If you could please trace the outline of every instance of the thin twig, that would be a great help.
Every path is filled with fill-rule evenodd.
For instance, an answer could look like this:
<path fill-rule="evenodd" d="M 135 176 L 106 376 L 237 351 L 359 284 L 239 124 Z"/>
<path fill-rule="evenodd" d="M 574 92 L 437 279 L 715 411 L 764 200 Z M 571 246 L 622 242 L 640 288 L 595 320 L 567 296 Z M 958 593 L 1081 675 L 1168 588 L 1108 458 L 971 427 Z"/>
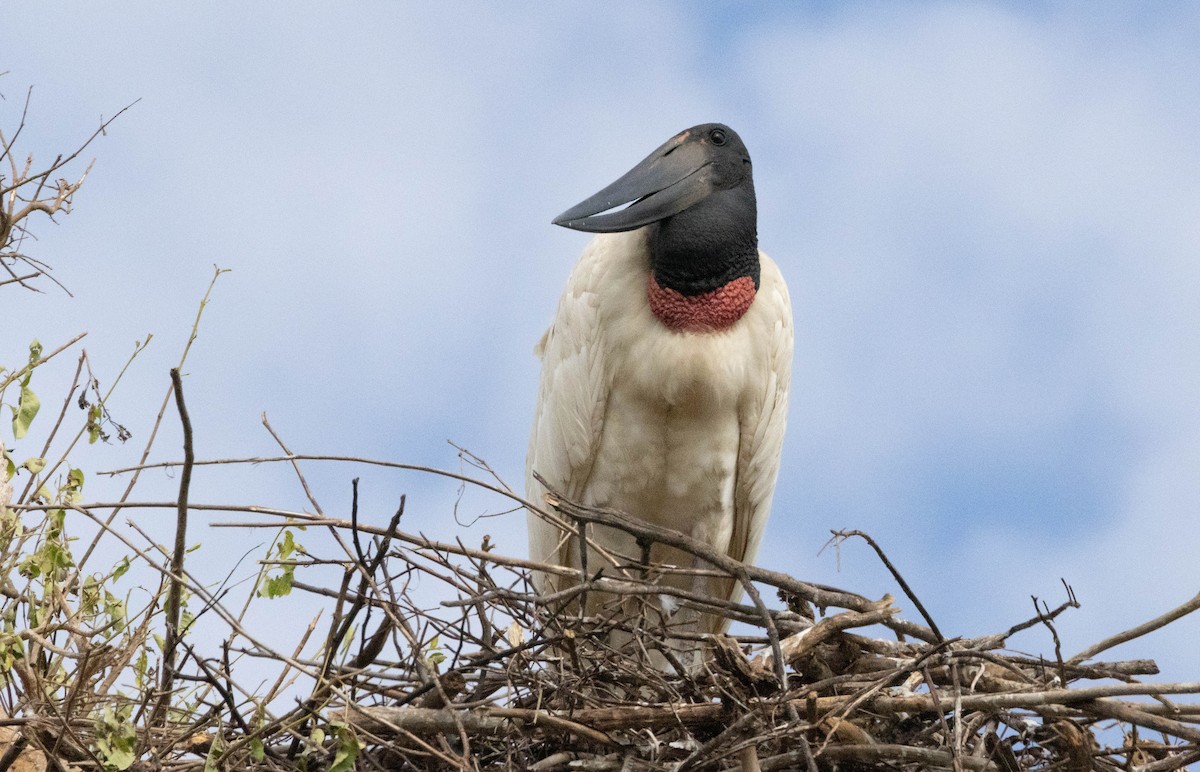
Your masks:
<path fill-rule="evenodd" d="M 169 587 L 166 603 L 166 627 L 163 651 L 162 678 L 159 700 L 151 721 L 153 726 L 163 726 L 176 675 L 175 663 L 176 649 L 181 638 L 180 622 L 182 599 L 182 580 L 187 543 L 188 500 L 194 458 L 193 431 L 184 399 L 181 375 L 178 368 L 173 368 L 170 373 L 183 432 L 184 452 L 184 463 L 180 479 L 174 547 L 170 564 Z"/>
<path fill-rule="evenodd" d="M 1075 664 L 1089 659 L 1099 653 L 1159 629 L 1184 616 L 1200 609 L 1200 593 L 1181 605 L 1149 621 L 1130 629 L 1112 636 L 1084 649 L 1066 661 L 1071 664 Z"/>
<path fill-rule="evenodd" d="M 851 537 L 859 537 L 868 543 L 876 553 L 879 558 L 924 619 L 936 638 L 936 642 L 942 643 L 945 639 L 923 604 L 899 571 L 891 561 L 878 543 L 866 533 L 859 530 L 840 530 L 832 532 L 834 539 L 845 540 Z"/>

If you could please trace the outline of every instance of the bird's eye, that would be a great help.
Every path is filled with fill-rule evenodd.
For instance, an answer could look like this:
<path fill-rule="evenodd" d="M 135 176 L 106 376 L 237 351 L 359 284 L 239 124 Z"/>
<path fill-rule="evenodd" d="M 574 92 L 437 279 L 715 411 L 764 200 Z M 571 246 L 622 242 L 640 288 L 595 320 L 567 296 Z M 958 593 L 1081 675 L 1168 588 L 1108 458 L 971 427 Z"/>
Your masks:
<path fill-rule="evenodd" d="M 726 133 L 720 129 L 712 129 L 709 133 L 710 140 L 714 145 L 721 146 L 725 145 L 727 141 Z"/>

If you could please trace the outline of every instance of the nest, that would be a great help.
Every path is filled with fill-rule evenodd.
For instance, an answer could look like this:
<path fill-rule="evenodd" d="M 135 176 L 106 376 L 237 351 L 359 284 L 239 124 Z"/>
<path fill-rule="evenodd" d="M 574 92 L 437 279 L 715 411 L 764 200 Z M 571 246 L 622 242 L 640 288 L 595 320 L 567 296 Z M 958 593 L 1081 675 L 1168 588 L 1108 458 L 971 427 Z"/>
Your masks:
<path fill-rule="evenodd" d="M 385 528 L 358 523 L 356 503 L 348 520 L 261 507 L 187 504 L 186 491 L 176 503 L 125 503 L 126 508 L 173 507 L 180 513 L 207 509 L 242 513 L 238 521 L 213 525 L 241 529 L 328 529 L 335 555 L 282 549 L 291 536 L 279 536 L 256 596 L 305 592 L 333 611 L 321 634 L 315 622 L 290 653 L 265 645 L 250 620 L 269 625 L 270 614 L 240 614 L 228 607 L 226 594 L 190 577 L 165 549 L 126 543 L 135 558 L 164 579 L 154 602 L 128 617 L 120 632 L 87 626 L 74 607 L 75 621 L 45 618 L 25 631 L 26 654 L 10 664 L 1 770 L 15 762 L 55 769 L 388 769 L 675 770 L 868 769 L 1177 769 L 1200 759 L 1200 705 L 1176 703 L 1169 695 L 1199 693 L 1198 683 L 1143 683 L 1138 678 L 1159 672 L 1152 660 L 1098 662 L 1095 655 L 1200 608 L 1200 598 L 1072 656 L 1025 657 L 1004 649 L 1010 635 L 1039 624 L 1054 632 L 1054 619 L 1077 604 L 1072 597 L 994 635 L 967 639 L 944 636 L 894 569 L 899 586 L 922 620 L 905 619 L 890 594 L 875 599 L 731 561 L 681 534 L 654 528 L 616 512 L 592 509 L 553 497 L 542 510 L 578 539 L 599 527 L 626 529 L 643 544 L 665 542 L 745 586 L 747 602 L 729 602 L 665 586 L 658 580 L 669 567 L 636 565 L 580 572 L 500 555 L 489 544 L 442 543 L 401 530 L 403 504 Z M 200 642 L 183 627 L 171 628 L 171 591 L 189 594 L 229 630 L 222 641 Z M 728 618 L 736 635 L 701 635 L 677 623 L 683 609 Z M 537 592 L 531 579 L 535 571 L 558 573 L 575 581 L 555 592 Z M 242 673 L 265 662 L 277 666 L 278 680 L 255 688 Z M 119 537 L 97 505 L 77 504 L 71 510 L 96 522 L 107 537 Z M 5 612 L 11 619 L 34 594 L 29 586 L 10 588 Z M 304 581 L 311 566 L 336 569 L 342 580 L 326 585 Z M 414 590 L 418 583 L 441 602 L 422 607 Z M 10 504 L 27 518 L 50 504 Z M 244 463 L 302 461 L 292 454 Z M 515 499 L 503 486 L 471 481 Z M 156 644 L 153 631 L 166 624 L 167 636 Z M 593 592 L 611 603 L 582 603 Z M 838 538 L 870 538 L 852 531 Z"/>
<path fill-rule="evenodd" d="M 468 641 L 455 637 L 467 652 L 392 707 L 340 704 L 347 723 L 376 742 L 405 748 L 399 756 L 417 770 L 430 762 L 413 738 L 442 742 L 443 763 L 482 768 L 553 770 L 850 769 L 1175 769 L 1200 759 L 1200 705 L 1177 705 L 1164 695 L 1200 692 L 1200 683 L 1143 684 L 1136 677 L 1159 673 L 1153 661 L 1098 662 L 1094 655 L 1200 608 L 1200 596 L 1164 616 L 1064 659 L 1052 621 L 1077 603 L 1067 586 L 1067 600 L 997 634 L 973 639 L 946 639 L 875 542 L 861 532 L 839 532 L 834 538 L 864 537 L 877 551 L 925 619 L 923 625 L 902 619 L 890 594 L 876 600 L 730 561 L 702 544 L 610 511 L 593 509 L 555 498 L 548 501 L 562 526 L 578 539 L 596 526 L 621 528 L 643 543 L 666 542 L 742 582 L 752 603 L 740 604 L 699 597 L 646 580 L 644 566 L 627 565 L 610 580 L 601 570 L 568 590 L 543 596 L 529 590 L 529 569 L 555 570 L 445 545 L 423 546 L 472 561 L 465 571 L 443 558 L 439 567 L 471 590 L 452 603 L 475 613 L 477 619 L 511 619 L 507 629 L 490 622 Z M 688 632 L 672 628 L 680 607 L 726 617 L 746 632 L 736 636 L 692 636 L 693 648 L 679 649 Z M 1035 625 L 1046 625 L 1057 644 L 1053 659 L 1017 655 L 1003 650 L 1009 636 Z M 584 617 L 579 596 L 600 591 L 611 602 Z M 755 585 L 774 589 L 785 610 L 767 609 Z M 466 614 L 441 636 L 473 627 Z M 497 581 L 494 566 L 516 571 L 508 582 Z M 882 636 L 851 632 L 861 627 L 882 631 Z M 1124 700 L 1138 694 L 1158 702 Z"/>

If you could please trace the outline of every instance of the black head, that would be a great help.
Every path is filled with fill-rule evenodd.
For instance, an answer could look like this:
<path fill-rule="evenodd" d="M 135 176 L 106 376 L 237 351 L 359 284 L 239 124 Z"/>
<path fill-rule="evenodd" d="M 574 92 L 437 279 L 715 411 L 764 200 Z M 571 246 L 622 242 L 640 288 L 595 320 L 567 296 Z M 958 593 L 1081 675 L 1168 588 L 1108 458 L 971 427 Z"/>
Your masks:
<path fill-rule="evenodd" d="M 582 231 L 609 232 L 630 230 L 677 215 L 716 194 L 728 191 L 740 191 L 749 198 L 753 220 L 753 187 L 751 161 L 747 149 L 738 134 L 724 124 L 710 123 L 689 128 L 667 141 L 614 183 L 554 219 L 555 224 Z M 631 205 L 617 211 L 609 211 L 627 202 Z"/>

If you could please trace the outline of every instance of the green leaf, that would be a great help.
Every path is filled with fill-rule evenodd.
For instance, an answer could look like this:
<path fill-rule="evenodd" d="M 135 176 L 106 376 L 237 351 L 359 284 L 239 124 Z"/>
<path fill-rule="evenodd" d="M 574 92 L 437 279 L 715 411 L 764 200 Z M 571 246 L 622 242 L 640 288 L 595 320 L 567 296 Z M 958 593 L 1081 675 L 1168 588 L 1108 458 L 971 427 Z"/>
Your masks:
<path fill-rule="evenodd" d="M 355 734 L 345 725 L 337 724 L 334 728 L 338 743 L 333 762 L 328 772 L 348 772 L 354 769 L 355 761 L 361 748 L 361 744 Z"/>
<path fill-rule="evenodd" d="M 32 556 L 22 560 L 18 565 L 18 573 L 23 577 L 29 579 L 37 579 L 42 573 L 41 563 Z"/>
<path fill-rule="evenodd" d="M 18 405 L 14 410 L 13 422 L 12 422 L 14 438 L 18 440 L 24 438 L 28 431 L 30 425 L 40 409 L 40 401 L 31 389 L 27 385 L 22 385 Z"/>
<path fill-rule="evenodd" d="M 96 717 L 95 727 L 96 731 L 95 744 L 104 761 L 104 769 L 120 771 L 128 769 L 136 759 L 134 752 L 137 742 L 136 732 L 129 721 L 131 711 L 127 708 L 114 709 L 106 707 L 100 715 Z"/>
<path fill-rule="evenodd" d="M 284 530 L 283 537 L 278 549 L 278 554 L 281 559 L 285 559 L 290 556 L 295 549 L 296 545 L 294 539 L 293 533 L 289 530 Z"/>
<path fill-rule="evenodd" d="M 31 343 L 29 349 L 30 353 L 28 361 L 29 368 L 21 382 L 23 386 L 28 386 L 31 380 L 33 371 L 40 362 L 43 349 L 42 344 L 35 339 Z"/>
<path fill-rule="evenodd" d="M 288 596 L 292 588 L 292 575 L 289 573 L 284 573 L 280 575 L 272 577 L 267 577 L 263 582 L 259 592 L 260 596 L 269 599 Z"/>
<path fill-rule="evenodd" d="M 205 760 L 204 768 L 205 772 L 220 772 L 224 765 L 220 764 L 220 760 L 224 753 L 224 746 L 220 739 L 219 733 L 214 739 L 210 746 L 209 752 Z"/>
<path fill-rule="evenodd" d="M 90 616 L 94 615 L 100 599 L 100 585 L 95 576 L 89 576 L 84 579 L 79 598 L 80 609 L 83 613 Z"/>
<path fill-rule="evenodd" d="M 33 474 L 38 474 L 44 469 L 46 462 L 44 458 L 32 457 L 23 462 L 21 466 L 29 471 Z"/>
<path fill-rule="evenodd" d="M 354 642 L 355 625 L 350 625 L 348 628 L 339 648 L 339 654 L 344 656 L 349 649 L 350 645 Z"/>
<path fill-rule="evenodd" d="M 76 504 L 81 498 L 81 492 L 84 482 L 84 473 L 79 468 L 73 468 L 68 471 L 67 482 L 63 490 L 65 502 L 69 504 Z"/>
<path fill-rule="evenodd" d="M 135 685 L 140 689 L 144 689 L 147 682 L 147 674 L 149 666 L 148 654 L 146 649 L 142 648 L 139 655 L 133 662 L 133 666 L 135 677 Z"/>
<path fill-rule="evenodd" d="M 100 405 L 92 405 L 88 412 L 88 418 L 86 426 L 89 439 L 89 444 L 94 444 L 102 435 L 102 409 Z"/>
<path fill-rule="evenodd" d="M 125 603 L 120 599 L 106 592 L 105 597 L 105 611 L 110 621 L 118 632 L 124 631 L 126 624 L 126 617 L 127 615 Z"/>
<path fill-rule="evenodd" d="M 112 579 L 115 581 L 124 575 L 130 569 L 130 558 L 126 555 L 114 568 L 112 574 Z"/>
<path fill-rule="evenodd" d="M 115 747 L 108 746 L 107 742 L 97 741 L 97 744 L 105 758 L 105 767 L 121 771 L 126 770 L 133 764 L 135 757 L 131 749 L 119 746 Z"/>
<path fill-rule="evenodd" d="M 440 649 L 440 636 L 434 636 L 427 645 L 427 652 L 426 659 L 436 668 L 445 661 L 447 657 Z"/>
<path fill-rule="evenodd" d="M 265 748 L 261 739 L 257 737 L 252 737 L 249 742 L 252 758 L 257 762 L 262 762 L 265 757 Z"/>

